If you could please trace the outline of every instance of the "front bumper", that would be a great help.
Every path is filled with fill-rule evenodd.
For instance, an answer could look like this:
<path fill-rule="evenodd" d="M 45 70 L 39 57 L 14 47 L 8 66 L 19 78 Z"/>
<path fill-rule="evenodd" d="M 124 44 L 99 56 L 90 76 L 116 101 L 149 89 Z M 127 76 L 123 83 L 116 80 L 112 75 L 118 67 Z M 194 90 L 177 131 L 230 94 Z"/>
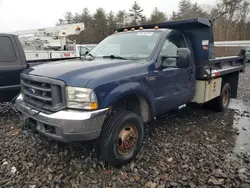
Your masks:
<path fill-rule="evenodd" d="M 102 128 L 108 109 L 104 109 L 93 111 L 72 110 L 68 109 L 62 110 L 51 114 L 47 114 L 42 112 L 38 113 L 38 111 L 31 108 L 33 107 L 31 106 L 24 101 L 22 95 L 19 95 L 15 102 L 15 107 L 21 114 L 21 119 L 30 119 L 35 125 L 38 132 L 50 138 L 63 142 L 68 142 L 81 141 L 92 140 L 98 138 L 101 132 Z"/>

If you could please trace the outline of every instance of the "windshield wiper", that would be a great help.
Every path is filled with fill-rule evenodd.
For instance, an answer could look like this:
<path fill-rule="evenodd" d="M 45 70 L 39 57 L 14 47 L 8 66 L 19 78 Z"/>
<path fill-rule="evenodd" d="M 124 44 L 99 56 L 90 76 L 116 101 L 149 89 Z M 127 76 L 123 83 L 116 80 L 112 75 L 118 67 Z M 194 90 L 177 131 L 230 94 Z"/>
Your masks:
<path fill-rule="evenodd" d="M 103 56 L 103 58 L 107 58 L 116 59 L 128 60 L 129 59 L 119 56 L 114 55 L 110 55 L 108 56 Z"/>

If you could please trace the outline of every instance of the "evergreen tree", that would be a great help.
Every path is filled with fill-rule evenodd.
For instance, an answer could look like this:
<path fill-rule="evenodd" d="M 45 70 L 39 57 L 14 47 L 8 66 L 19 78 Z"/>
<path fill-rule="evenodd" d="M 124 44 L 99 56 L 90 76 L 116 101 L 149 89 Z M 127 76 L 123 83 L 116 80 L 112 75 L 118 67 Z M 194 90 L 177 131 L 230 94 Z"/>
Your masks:
<path fill-rule="evenodd" d="M 170 16 L 170 20 L 175 20 L 199 17 L 206 17 L 208 18 L 217 16 L 220 12 L 228 11 L 228 13 L 218 18 L 214 23 L 214 34 L 215 40 L 249 40 L 250 36 L 250 23 L 249 18 L 250 0 L 217 0 L 217 4 L 213 9 L 201 7 L 199 3 L 193 3 L 189 0 L 180 0 L 178 10 L 173 11 Z M 148 23 L 157 23 L 166 21 L 166 15 L 162 12 L 155 8 L 148 20 L 143 14 L 143 10 L 136 1 L 135 1 L 128 14 L 123 10 L 118 11 L 115 17 L 113 12 L 109 12 L 107 16 L 103 9 L 97 9 L 93 16 L 86 7 L 80 14 L 76 13 L 66 12 L 64 16 L 57 21 L 56 25 L 61 25 L 79 22 L 83 22 L 85 26 L 84 30 L 77 38 L 77 43 L 96 43 L 102 40 L 109 34 L 113 32 L 113 28 L 119 28 L 133 25 L 138 25 Z"/>
<path fill-rule="evenodd" d="M 90 29 L 89 26 L 90 28 L 93 24 L 93 19 L 88 9 L 89 8 L 84 8 L 80 16 L 80 21 L 83 22 L 86 28 Z"/>
<path fill-rule="evenodd" d="M 80 43 L 94 43 L 95 41 L 95 39 L 93 35 L 94 29 L 93 23 L 93 19 L 88 9 L 89 8 L 84 8 L 81 14 L 80 15 L 80 22 L 83 22 L 85 27 L 84 31 L 80 34 Z"/>
<path fill-rule="evenodd" d="M 190 0 L 181 0 L 179 3 L 179 9 L 178 18 L 181 19 L 189 18 L 190 16 L 192 4 Z"/>
<path fill-rule="evenodd" d="M 65 21 L 61 18 L 57 20 L 59 21 L 56 23 L 56 26 L 63 25 L 65 24 Z"/>
<path fill-rule="evenodd" d="M 130 11 L 129 15 L 131 19 L 132 20 L 131 25 L 136 25 L 140 23 L 141 23 L 141 19 L 143 19 L 143 17 L 144 17 L 142 13 L 143 11 L 143 10 L 137 2 L 135 1 L 131 9 L 128 10 Z"/>
<path fill-rule="evenodd" d="M 75 23 L 79 23 L 81 19 L 80 15 L 77 13 L 76 12 L 72 20 L 74 24 Z"/>
<path fill-rule="evenodd" d="M 170 19 L 171 20 L 178 20 L 179 19 L 178 14 L 174 11 L 173 11 L 171 16 Z"/>
<path fill-rule="evenodd" d="M 97 12 L 93 15 L 93 26 L 94 30 L 93 34 L 95 37 L 96 42 L 99 42 L 107 36 L 107 30 L 108 30 L 106 14 L 104 10 L 105 9 L 99 8 L 95 11 Z"/>
<path fill-rule="evenodd" d="M 73 14 L 70 12 L 66 12 L 64 18 L 64 19 L 67 25 L 68 24 L 72 24 L 73 22 Z"/>
<path fill-rule="evenodd" d="M 152 13 L 149 20 L 150 23 L 158 23 L 165 22 L 167 19 L 166 15 L 162 12 L 157 9 L 157 8 L 156 6 Z"/>
<path fill-rule="evenodd" d="M 192 3 L 191 10 L 188 16 L 191 17 L 207 17 L 208 15 L 208 14 L 204 12 L 200 5 L 199 6 L 197 2 L 196 1 L 193 5 Z"/>
<path fill-rule="evenodd" d="M 107 17 L 107 22 L 109 29 L 109 34 L 113 33 L 116 27 L 116 21 L 115 16 L 113 12 L 114 11 L 110 11 Z"/>
<path fill-rule="evenodd" d="M 127 15 L 125 11 L 124 10 L 120 10 L 116 15 L 116 20 L 118 27 L 122 28 L 123 27 L 126 25 L 126 21 Z"/>
<path fill-rule="evenodd" d="M 146 16 L 142 16 L 140 23 L 141 24 L 149 24 L 149 21 Z"/>

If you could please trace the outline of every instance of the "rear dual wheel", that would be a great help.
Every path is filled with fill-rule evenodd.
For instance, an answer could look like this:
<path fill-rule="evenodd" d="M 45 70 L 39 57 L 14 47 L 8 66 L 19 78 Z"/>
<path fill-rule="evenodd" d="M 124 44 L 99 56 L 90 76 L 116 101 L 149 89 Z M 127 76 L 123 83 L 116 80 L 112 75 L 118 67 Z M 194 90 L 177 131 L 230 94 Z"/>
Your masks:
<path fill-rule="evenodd" d="M 212 109 L 219 112 L 222 112 L 228 108 L 231 98 L 231 87 L 229 83 L 225 83 L 222 88 L 221 91 L 221 95 L 216 98 L 204 104 L 206 108 Z"/>
<path fill-rule="evenodd" d="M 214 103 L 215 103 L 216 110 L 222 112 L 226 109 L 228 108 L 230 102 L 231 96 L 231 87 L 229 83 L 225 83 L 221 91 L 221 95 L 215 99 Z"/>
<path fill-rule="evenodd" d="M 231 88 L 229 84 L 228 84 L 224 86 L 224 90 L 222 92 L 222 105 L 224 109 L 227 108 L 230 102 L 231 94 Z"/>
<path fill-rule="evenodd" d="M 120 166 L 126 164 L 132 160 L 136 156 L 140 149 L 143 141 L 144 133 L 144 125 L 142 119 L 136 114 L 132 112 L 128 112 L 124 111 L 126 112 L 115 113 L 106 121 L 104 125 L 98 142 L 100 154 L 103 159 L 110 164 L 116 166 Z"/>

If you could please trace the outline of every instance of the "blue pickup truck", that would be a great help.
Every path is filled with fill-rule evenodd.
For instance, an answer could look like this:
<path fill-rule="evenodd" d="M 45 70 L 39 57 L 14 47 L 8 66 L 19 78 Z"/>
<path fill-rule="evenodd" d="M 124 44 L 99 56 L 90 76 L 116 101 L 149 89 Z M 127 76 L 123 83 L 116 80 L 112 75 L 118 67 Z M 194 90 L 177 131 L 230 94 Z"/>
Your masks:
<path fill-rule="evenodd" d="M 240 51 L 239 56 L 219 58 L 214 57 L 214 43 L 212 23 L 208 19 L 197 18 L 185 20 L 167 22 L 154 25 L 146 25 L 120 29 L 97 45 L 88 55 L 81 59 L 68 60 L 38 65 L 24 70 L 21 74 L 21 93 L 17 96 L 14 106 L 20 113 L 22 118 L 31 131 L 37 132 L 57 141 L 68 142 L 95 140 L 99 149 L 100 156 L 107 162 L 113 165 L 124 165 L 133 159 L 139 151 L 144 137 L 144 124 L 151 121 L 157 116 L 171 110 L 177 109 L 181 106 L 192 102 L 209 105 L 217 111 L 224 111 L 228 106 L 231 98 L 237 98 L 237 92 L 239 73 L 244 72 L 245 66 L 245 50 Z"/>

